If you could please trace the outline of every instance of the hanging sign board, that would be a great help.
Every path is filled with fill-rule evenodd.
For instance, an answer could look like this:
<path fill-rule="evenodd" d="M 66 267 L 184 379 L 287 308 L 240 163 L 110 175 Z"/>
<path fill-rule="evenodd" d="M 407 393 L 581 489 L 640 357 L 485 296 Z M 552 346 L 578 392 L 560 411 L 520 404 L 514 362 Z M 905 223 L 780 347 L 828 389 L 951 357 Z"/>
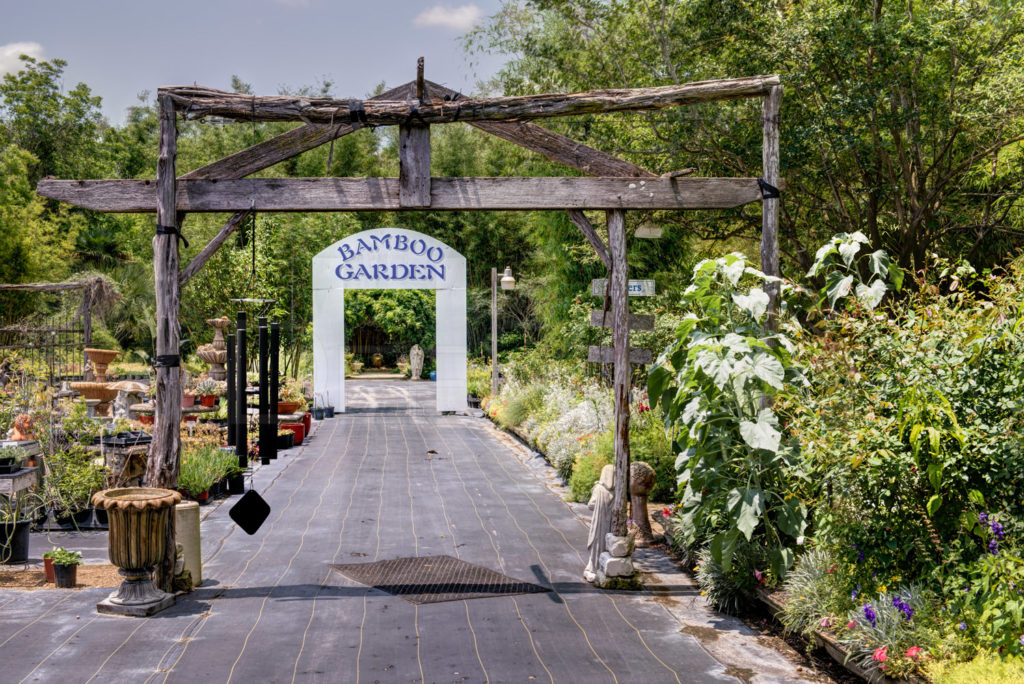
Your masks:
<path fill-rule="evenodd" d="M 645 222 L 638 226 L 635 231 L 634 235 L 636 238 L 649 239 L 658 239 L 662 237 L 663 230 L 661 226 L 658 226 L 648 222 Z"/>
<path fill-rule="evenodd" d="M 639 296 L 655 296 L 655 280 L 628 280 L 628 295 L 632 297 Z M 591 283 L 591 295 L 597 297 L 604 297 L 607 286 L 607 279 L 594 279 Z"/>
<path fill-rule="evenodd" d="M 629 314 L 628 325 L 630 330 L 647 331 L 654 331 L 654 315 L 640 314 Z M 607 312 L 598 310 L 591 311 L 590 325 L 594 327 L 613 328 L 613 318 L 611 310 Z"/>
<path fill-rule="evenodd" d="M 588 350 L 588 362 L 595 363 L 609 364 L 614 363 L 614 356 L 615 348 L 610 346 L 590 346 Z M 629 363 L 639 365 L 650 365 L 653 361 L 653 355 L 652 350 L 645 348 L 633 348 L 631 347 L 629 351 Z"/>

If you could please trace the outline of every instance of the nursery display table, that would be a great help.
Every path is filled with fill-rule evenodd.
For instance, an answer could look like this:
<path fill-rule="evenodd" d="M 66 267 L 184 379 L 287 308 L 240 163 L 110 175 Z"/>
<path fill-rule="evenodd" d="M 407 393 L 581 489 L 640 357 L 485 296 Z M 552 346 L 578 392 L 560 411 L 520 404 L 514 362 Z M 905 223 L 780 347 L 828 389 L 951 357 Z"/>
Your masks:
<path fill-rule="evenodd" d="M 215 406 L 213 407 L 207 407 L 199 405 L 195 405 L 190 407 L 181 407 L 182 416 L 212 413 L 218 412 L 219 408 Z M 155 414 L 155 405 L 151 403 L 141 403 L 139 404 L 133 404 L 129 406 L 129 411 L 134 414 Z"/>
<path fill-rule="evenodd" d="M 33 467 L 23 467 L 14 473 L 6 474 L 0 474 L 0 494 L 12 495 L 37 483 L 37 474 L 40 468 L 37 466 Z"/>

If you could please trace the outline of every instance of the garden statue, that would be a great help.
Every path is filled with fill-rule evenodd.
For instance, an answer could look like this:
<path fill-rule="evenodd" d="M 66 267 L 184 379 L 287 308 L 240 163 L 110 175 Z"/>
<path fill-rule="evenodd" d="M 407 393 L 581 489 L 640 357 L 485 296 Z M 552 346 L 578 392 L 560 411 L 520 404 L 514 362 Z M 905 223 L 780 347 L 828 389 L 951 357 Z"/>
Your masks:
<path fill-rule="evenodd" d="M 373 354 L 371 358 L 371 362 L 373 367 L 378 369 L 383 367 L 383 355 L 378 352 Z"/>
<path fill-rule="evenodd" d="M 19 414 L 14 420 L 11 432 L 11 441 L 30 441 L 36 439 L 32 433 L 33 422 L 30 414 Z"/>
<path fill-rule="evenodd" d="M 409 356 L 410 360 L 411 380 L 419 380 L 422 374 L 424 357 L 424 353 L 421 347 L 417 344 L 411 348 Z"/>
<path fill-rule="evenodd" d="M 121 418 L 128 419 L 130 418 L 130 412 L 129 407 L 132 402 L 127 391 L 122 389 L 119 389 L 112 408 L 112 414 L 115 419 Z"/>
<path fill-rule="evenodd" d="M 656 475 L 654 469 L 647 463 L 640 461 L 630 463 L 630 478 L 631 516 L 637 527 L 639 532 L 638 546 L 648 546 L 655 542 L 649 519 L 647 504 L 648 495 L 655 485 Z"/>
<path fill-rule="evenodd" d="M 611 532 L 611 527 L 614 481 L 614 466 L 607 465 L 602 469 L 599 481 L 594 485 L 588 506 L 593 510 L 592 520 L 587 542 L 589 557 L 587 565 L 584 571 L 584 579 L 589 582 L 593 582 L 597 577 L 596 573 L 600 565 L 600 557 L 605 548 L 606 535 Z"/>

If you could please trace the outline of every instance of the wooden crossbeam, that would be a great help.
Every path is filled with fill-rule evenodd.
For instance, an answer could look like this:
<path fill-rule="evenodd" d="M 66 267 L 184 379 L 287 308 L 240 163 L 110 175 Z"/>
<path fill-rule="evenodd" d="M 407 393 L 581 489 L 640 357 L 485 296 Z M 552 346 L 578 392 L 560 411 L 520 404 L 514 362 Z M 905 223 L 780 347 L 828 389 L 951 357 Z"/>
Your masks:
<path fill-rule="evenodd" d="M 340 119 L 336 122 L 324 124 L 309 124 L 298 127 L 182 175 L 179 179 L 212 179 L 243 178 L 357 130 L 359 126 Z M 408 99 L 413 91 L 414 84 L 408 83 L 381 93 L 370 100 Z"/>
<path fill-rule="evenodd" d="M 530 122 L 520 121 L 478 121 L 470 123 L 473 127 L 542 155 L 547 158 L 594 176 L 617 177 L 656 177 L 654 173 L 628 162 Z M 457 100 L 462 98 L 460 93 L 430 81 L 426 81 L 427 91 L 431 98 Z"/>
<path fill-rule="evenodd" d="M 568 94 L 550 94 L 488 98 L 471 98 L 437 102 L 358 100 L 293 96 L 249 96 L 197 86 L 169 86 L 159 88 L 158 94 L 172 99 L 179 111 L 192 118 L 215 116 L 247 121 L 304 121 L 310 123 L 360 122 L 366 125 L 435 124 L 459 121 L 504 121 L 627 111 L 646 111 L 675 106 L 764 96 L 772 86 L 780 85 L 779 76 L 772 75 L 716 80 L 649 88 L 599 90 Z"/>
<path fill-rule="evenodd" d="M 736 207 L 763 198 L 756 178 L 671 178 L 501 177 L 493 178 L 432 178 L 429 207 L 436 210 L 662 209 L 718 209 Z M 177 210 L 192 213 L 233 212 L 251 209 L 267 212 L 315 211 L 389 211 L 402 209 L 398 178 L 260 178 L 231 180 L 183 180 L 177 183 Z M 156 211 L 156 186 L 153 180 L 85 180 L 71 181 L 44 179 L 37 185 L 38 194 L 85 208 L 111 213 L 150 213 Z"/>

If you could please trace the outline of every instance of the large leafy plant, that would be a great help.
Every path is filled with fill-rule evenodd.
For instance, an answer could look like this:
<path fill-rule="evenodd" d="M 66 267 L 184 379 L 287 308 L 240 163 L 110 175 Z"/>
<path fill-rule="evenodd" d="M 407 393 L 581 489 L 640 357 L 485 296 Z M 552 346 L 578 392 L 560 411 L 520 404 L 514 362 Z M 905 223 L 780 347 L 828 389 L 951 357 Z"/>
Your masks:
<path fill-rule="evenodd" d="M 773 407 L 773 398 L 782 392 L 806 384 L 802 374 L 789 355 L 793 345 L 784 334 L 765 331 L 770 296 L 759 285 L 767 280 L 777 281 L 750 267 L 742 255 L 732 254 L 718 259 L 701 261 L 695 268 L 692 283 L 684 293 L 683 306 L 689 312 L 677 329 L 677 340 L 662 353 L 649 376 L 649 394 L 652 404 L 661 404 L 667 429 L 678 427 L 676 439 L 678 481 L 681 489 L 681 530 L 689 546 L 709 541 L 712 559 L 727 573 L 731 571 L 733 558 L 740 543 L 756 543 L 766 549 L 775 576 L 784 577 L 807 525 L 807 509 L 800 494 L 806 480 L 797 443 L 788 437 Z"/>

